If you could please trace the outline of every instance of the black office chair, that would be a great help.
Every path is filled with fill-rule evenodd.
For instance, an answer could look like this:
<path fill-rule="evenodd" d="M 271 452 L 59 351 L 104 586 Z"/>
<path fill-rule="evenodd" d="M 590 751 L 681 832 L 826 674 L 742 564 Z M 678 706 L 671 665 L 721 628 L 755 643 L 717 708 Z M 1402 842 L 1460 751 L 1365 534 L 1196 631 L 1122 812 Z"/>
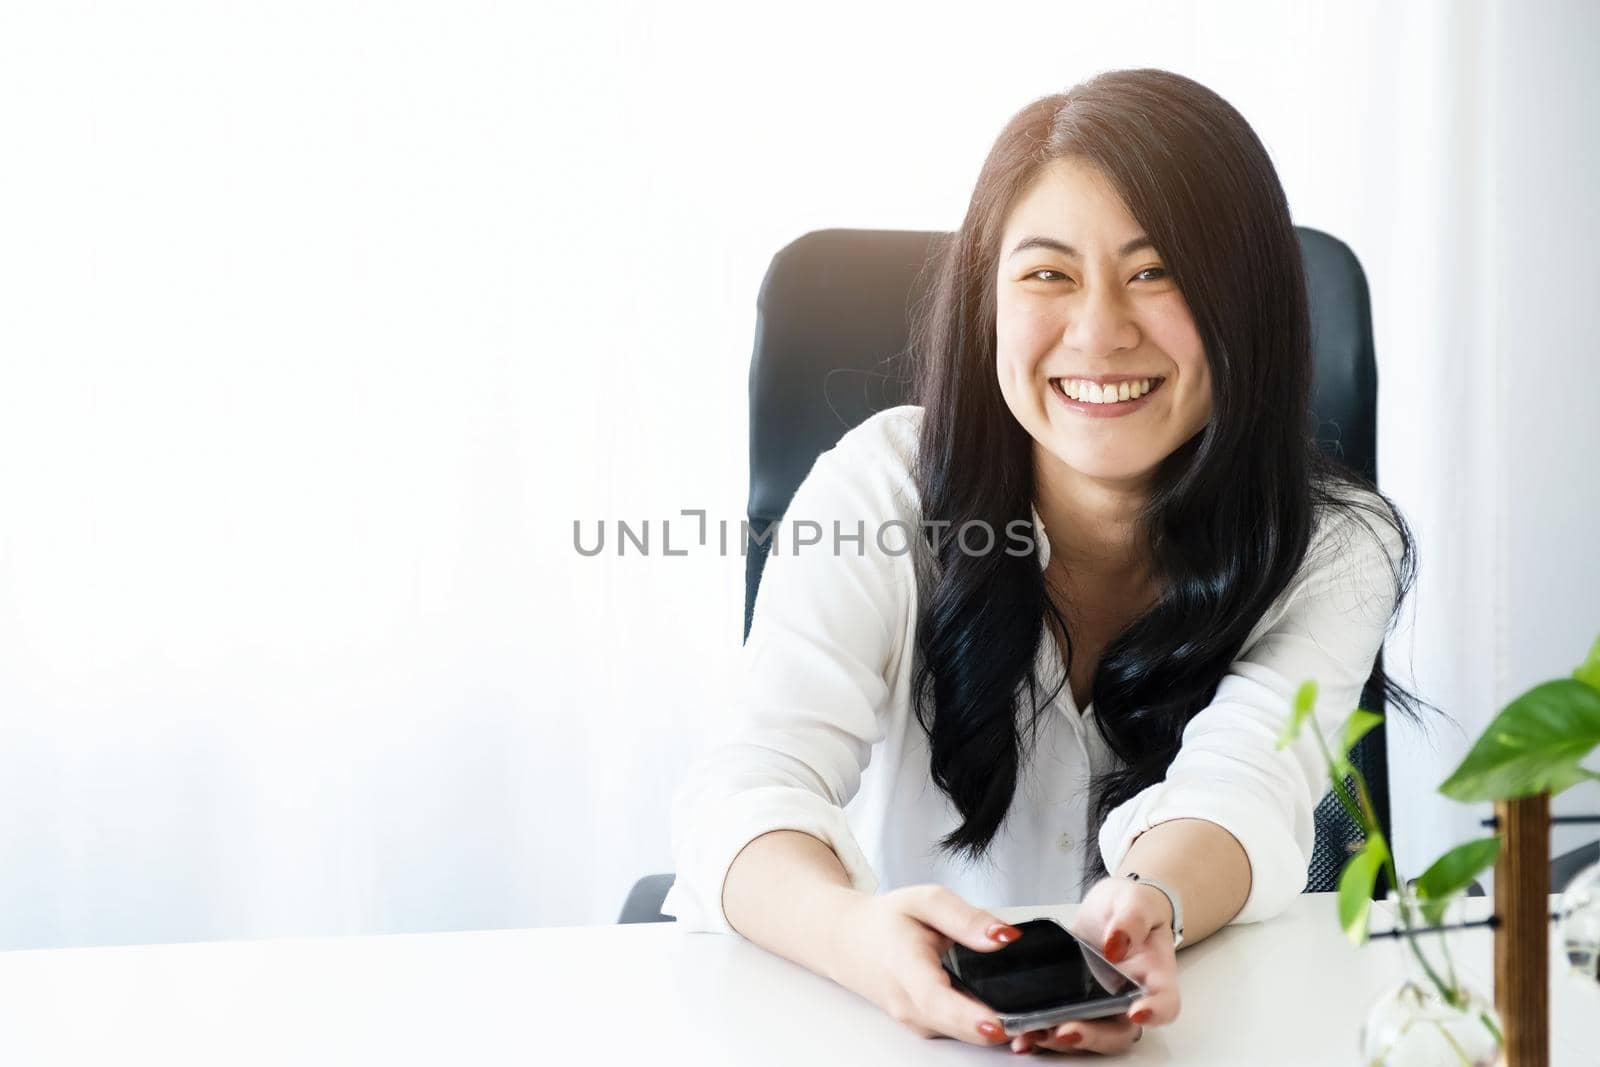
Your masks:
<path fill-rule="evenodd" d="M 873 413 L 906 402 L 910 387 L 906 363 L 910 309 L 924 294 L 926 267 L 948 234 L 904 231 L 826 230 L 806 234 L 780 251 L 771 262 L 759 294 L 756 333 L 749 382 L 750 483 L 748 513 L 751 533 L 746 560 L 745 637 L 749 633 L 759 581 L 766 560 L 768 527 L 785 513 L 793 494 L 819 455 Z M 1361 266 L 1348 247 L 1328 234 L 1298 227 L 1305 262 L 1315 356 L 1313 410 L 1322 449 L 1374 482 L 1376 469 L 1376 372 L 1368 290 Z M 1305 891 L 1332 891 L 1349 854 L 1362 843 L 1360 830 L 1329 793 L 1317 808 L 1315 849 Z M 1364 736 L 1351 755 L 1366 778 L 1380 827 L 1390 835 L 1390 815 L 1385 733 L 1382 725 Z M 673 876 L 659 873 L 640 880 L 630 894 L 619 922 L 672 921 L 658 911 Z M 1369 680 L 1360 706 L 1381 712 L 1381 694 Z"/>

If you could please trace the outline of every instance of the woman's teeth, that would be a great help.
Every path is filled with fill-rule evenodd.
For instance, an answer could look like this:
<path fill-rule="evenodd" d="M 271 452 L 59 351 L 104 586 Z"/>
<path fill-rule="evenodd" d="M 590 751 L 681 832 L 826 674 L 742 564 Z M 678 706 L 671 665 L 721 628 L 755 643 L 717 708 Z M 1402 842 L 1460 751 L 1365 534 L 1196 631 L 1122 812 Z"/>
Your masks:
<path fill-rule="evenodd" d="M 1112 404 L 1139 398 L 1149 392 L 1164 379 L 1158 378 L 1147 378 L 1102 386 L 1090 381 L 1074 379 L 1054 379 L 1055 384 L 1068 397 L 1084 402 L 1098 404 Z"/>

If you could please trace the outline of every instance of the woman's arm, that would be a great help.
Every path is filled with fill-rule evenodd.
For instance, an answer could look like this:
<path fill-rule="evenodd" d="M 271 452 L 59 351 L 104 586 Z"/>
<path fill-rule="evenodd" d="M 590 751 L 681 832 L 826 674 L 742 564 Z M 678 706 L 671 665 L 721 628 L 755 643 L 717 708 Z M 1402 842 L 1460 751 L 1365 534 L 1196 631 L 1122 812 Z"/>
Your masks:
<path fill-rule="evenodd" d="M 1146 856 L 1174 865 L 1182 882 L 1199 862 L 1227 872 L 1240 849 L 1245 856 L 1243 879 L 1228 878 L 1231 887 L 1201 885 L 1200 908 L 1190 919 L 1188 897 L 1182 898 L 1186 923 L 1197 937 L 1204 922 L 1255 922 L 1280 914 L 1303 889 L 1313 849 L 1315 808 L 1328 789 L 1325 768 L 1310 729 L 1284 749 L 1277 746 L 1294 695 L 1303 681 L 1314 679 L 1319 687 L 1314 714 L 1324 734 L 1335 736 L 1357 703 L 1383 641 L 1397 595 L 1393 569 L 1401 549 L 1397 534 L 1374 518 L 1340 515 L 1323 529 L 1298 578 L 1217 687 L 1213 701 L 1185 725 L 1179 750 L 1164 778 L 1107 814 L 1098 842 L 1108 871 L 1136 870 L 1166 882 L 1159 872 L 1139 869 Z M 1216 855 L 1191 854 L 1189 841 L 1178 847 L 1168 841 L 1192 832 L 1170 827 L 1177 822 L 1204 822 L 1221 832 L 1209 838 Z M 1237 884 L 1245 887 L 1242 905 L 1232 897 Z"/>
<path fill-rule="evenodd" d="M 1251 877 L 1249 861 L 1242 846 L 1226 829 L 1204 819 L 1183 818 L 1157 824 L 1139 836 L 1114 874 L 1122 877 L 1131 872 L 1160 881 L 1176 893 L 1183 909 L 1184 945 L 1200 941 L 1222 927 L 1237 915 L 1250 893 Z M 1170 923 L 1170 903 L 1159 890 L 1147 886 L 1146 892 L 1156 899 Z"/>
<path fill-rule="evenodd" d="M 780 830 L 767 833 L 745 845 L 729 868 L 722 890 L 721 906 L 730 927 L 750 941 L 825 977 L 832 977 L 830 945 L 840 925 L 840 915 L 852 896 L 861 896 L 834 851 L 818 839 L 800 831 Z"/>

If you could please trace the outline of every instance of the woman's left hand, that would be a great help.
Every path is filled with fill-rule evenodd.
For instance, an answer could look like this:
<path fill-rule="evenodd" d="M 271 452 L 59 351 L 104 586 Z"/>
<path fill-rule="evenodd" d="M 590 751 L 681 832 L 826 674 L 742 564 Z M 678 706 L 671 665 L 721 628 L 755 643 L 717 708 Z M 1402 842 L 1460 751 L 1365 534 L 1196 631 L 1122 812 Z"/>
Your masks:
<path fill-rule="evenodd" d="M 1126 878 L 1108 877 L 1095 884 L 1083 899 L 1070 930 L 1100 952 L 1137 981 L 1147 994 L 1134 1002 L 1124 1015 L 1063 1023 L 1046 1030 L 1031 1031 L 1013 1039 L 1011 1048 L 1020 1053 L 1042 1048 L 1058 1051 L 1124 1052 L 1141 1037 L 1145 1026 L 1166 1025 L 1177 1018 L 1180 1006 L 1174 939 L 1171 927 L 1171 905 L 1162 891 Z"/>

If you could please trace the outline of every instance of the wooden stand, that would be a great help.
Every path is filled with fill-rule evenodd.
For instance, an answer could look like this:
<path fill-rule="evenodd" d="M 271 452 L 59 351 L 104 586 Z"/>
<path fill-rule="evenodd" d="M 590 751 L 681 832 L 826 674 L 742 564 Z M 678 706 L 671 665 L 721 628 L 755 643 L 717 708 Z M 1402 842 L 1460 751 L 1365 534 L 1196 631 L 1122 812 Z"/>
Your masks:
<path fill-rule="evenodd" d="M 1550 795 L 1540 795 L 1496 803 L 1495 811 L 1503 844 L 1495 869 L 1495 914 L 1499 919 L 1494 942 L 1494 1002 L 1503 1023 L 1505 1067 L 1549 1067 L 1548 949 L 1550 914 Z"/>

